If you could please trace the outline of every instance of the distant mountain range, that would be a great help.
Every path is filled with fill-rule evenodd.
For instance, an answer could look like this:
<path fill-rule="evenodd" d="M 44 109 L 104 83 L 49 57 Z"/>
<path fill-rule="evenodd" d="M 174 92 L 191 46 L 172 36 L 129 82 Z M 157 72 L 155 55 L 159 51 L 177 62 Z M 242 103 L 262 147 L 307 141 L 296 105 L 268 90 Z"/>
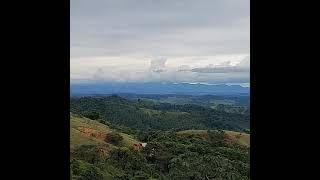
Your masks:
<path fill-rule="evenodd" d="M 198 83 L 159 83 L 155 82 L 145 83 L 112 83 L 108 83 L 82 84 L 71 84 L 70 87 L 71 95 L 84 95 L 107 94 L 134 93 L 135 94 L 174 94 L 197 95 L 247 95 L 251 92 L 249 87 L 243 87 L 239 85 L 229 85 L 223 84 L 217 85 L 213 85 Z"/>

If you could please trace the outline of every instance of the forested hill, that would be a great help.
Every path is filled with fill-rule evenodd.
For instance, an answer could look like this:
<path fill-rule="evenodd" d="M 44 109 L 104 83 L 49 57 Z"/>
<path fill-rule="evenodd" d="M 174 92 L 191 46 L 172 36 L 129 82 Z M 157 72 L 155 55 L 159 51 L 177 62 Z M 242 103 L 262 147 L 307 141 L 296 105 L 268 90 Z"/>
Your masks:
<path fill-rule="evenodd" d="M 231 180 L 250 180 L 250 147 L 249 134 L 230 131 L 190 130 L 176 132 L 168 131 L 143 131 L 138 137 L 128 134 L 122 133 L 113 128 L 111 124 L 106 125 L 90 119 L 82 117 L 81 115 L 71 113 L 70 126 L 70 180 L 102 180 L 149 179 L 158 180 L 167 179 L 177 180 L 186 179 L 198 179 L 204 180 L 208 179 Z M 146 142 L 145 146 L 137 149 L 135 145 L 140 142 Z"/>
<path fill-rule="evenodd" d="M 122 93 L 129 93 L 134 92 L 138 94 L 174 94 L 197 95 L 247 95 L 251 92 L 249 87 L 243 87 L 239 85 L 228 85 L 224 84 L 214 85 L 209 85 L 198 83 L 194 84 L 186 83 L 173 83 L 169 82 L 165 83 L 152 82 L 146 83 L 113 83 L 109 82 L 107 83 L 97 83 L 91 84 L 93 83 L 88 84 L 84 83 L 78 84 L 71 84 L 70 89 L 71 87 L 71 94 L 76 95 L 108 94 L 115 93 L 113 92 Z"/>
<path fill-rule="evenodd" d="M 97 116 L 101 119 L 115 124 L 137 129 L 148 129 L 171 130 L 202 129 L 221 129 L 237 131 L 243 131 L 249 128 L 250 120 L 249 115 L 224 112 L 201 106 L 188 104 L 180 105 L 165 103 L 157 103 L 157 104 L 142 100 L 136 101 L 130 101 L 115 95 L 114 96 L 102 97 L 80 97 L 82 98 L 72 97 L 70 103 L 70 111 L 80 114 L 87 115 L 91 115 L 93 114 Z"/>

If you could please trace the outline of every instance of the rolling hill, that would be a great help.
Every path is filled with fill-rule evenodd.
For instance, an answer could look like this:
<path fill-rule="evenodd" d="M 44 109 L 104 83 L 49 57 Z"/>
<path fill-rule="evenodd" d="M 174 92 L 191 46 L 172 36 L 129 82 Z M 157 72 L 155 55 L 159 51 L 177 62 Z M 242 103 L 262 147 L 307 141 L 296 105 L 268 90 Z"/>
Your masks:
<path fill-rule="evenodd" d="M 118 83 L 107 82 L 103 83 L 99 83 L 89 84 L 84 83 L 80 84 L 71 84 L 71 95 L 90 95 L 103 94 L 124 93 L 130 93 L 134 92 L 138 94 L 176 94 L 199 95 L 239 95 L 243 94 L 248 95 L 250 92 L 250 88 L 246 87 L 243 87 L 239 85 L 230 85 L 224 84 L 210 85 L 198 83 L 174 83 L 170 82 L 164 83 L 153 82 L 145 83 Z"/>
<path fill-rule="evenodd" d="M 224 139 L 228 142 L 236 144 L 247 147 L 250 147 L 250 134 L 237 132 L 233 131 L 229 131 L 225 130 L 224 131 L 226 134 L 226 139 Z M 208 133 L 208 131 L 206 130 L 183 130 L 185 131 L 181 131 L 177 132 L 177 134 L 184 135 L 188 135 L 195 134 L 200 135 L 206 137 L 207 137 Z"/>
<path fill-rule="evenodd" d="M 82 146 L 83 145 L 96 145 L 108 151 L 115 147 L 115 146 L 104 141 L 104 138 L 105 140 L 107 133 L 117 131 L 108 127 L 108 126 L 98 122 L 98 121 L 88 119 L 88 118 L 78 116 L 78 115 L 71 113 L 70 114 L 70 147 L 71 151 L 78 147 Z M 123 138 L 122 143 L 121 145 L 125 147 L 132 147 L 133 143 L 138 143 L 138 141 L 128 134 L 120 133 L 120 134 Z"/>
<path fill-rule="evenodd" d="M 226 131 L 222 137 L 220 131 L 194 130 L 175 131 L 158 131 L 150 132 L 150 140 L 146 141 L 147 145 L 140 151 L 130 147 L 139 142 L 130 135 L 115 130 L 114 125 L 110 123 L 107 125 L 100 123 L 96 120 L 92 120 L 70 112 L 70 167 L 71 180 L 90 179 L 95 179 L 99 180 L 108 179 L 204 179 L 230 179 L 229 173 L 233 175 L 231 179 L 250 179 L 250 170 L 249 166 L 250 160 L 248 148 L 240 148 L 231 144 L 238 144 L 248 147 L 250 147 L 249 134 L 230 131 Z M 120 144 L 114 145 L 104 141 L 108 133 L 117 131 L 123 139 Z M 156 110 L 144 110 L 152 115 L 162 113 Z"/>
<path fill-rule="evenodd" d="M 117 96 L 109 96 L 107 97 L 84 97 L 80 98 L 72 97 L 70 103 L 70 111 L 79 114 L 83 114 L 88 111 L 92 111 L 98 113 L 101 119 L 114 124 L 142 130 L 150 129 L 167 130 L 177 130 L 175 131 L 193 129 L 222 129 L 234 131 L 243 131 L 250 128 L 250 115 L 231 113 L 219 111 L 206 107 L 190 104 L 181 105 L 164 103 L 162 104 L 149 104 L 142 100 L 138 102 L 134 102 Z"/>

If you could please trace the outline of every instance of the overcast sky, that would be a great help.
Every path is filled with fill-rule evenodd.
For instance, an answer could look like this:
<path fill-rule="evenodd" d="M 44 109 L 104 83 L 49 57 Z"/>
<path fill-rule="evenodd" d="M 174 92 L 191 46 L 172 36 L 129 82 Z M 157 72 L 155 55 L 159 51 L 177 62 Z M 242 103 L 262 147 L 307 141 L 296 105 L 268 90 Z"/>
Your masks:
<path fill-rule="evenodd" d="M 250 14 L 249 0 L 71 0 L 71 45 L 71 83 L 90 81 L 144 82 L 155 81 L 224 83 L 249 83 L 250 75 Z"/>

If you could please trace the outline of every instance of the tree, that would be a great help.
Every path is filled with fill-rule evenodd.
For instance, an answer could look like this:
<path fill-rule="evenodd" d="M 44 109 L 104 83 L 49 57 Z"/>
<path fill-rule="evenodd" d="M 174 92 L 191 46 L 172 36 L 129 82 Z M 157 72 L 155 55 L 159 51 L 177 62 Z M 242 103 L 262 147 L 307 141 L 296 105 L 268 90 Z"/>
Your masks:
<path fill-rule="evenodd" d="M 79 147 L 75 150 L 75 157 L 81 160 L 83 160 L 92 164 L 95 164 L 100 162 L 103 161 L 104 158 L 100 151 L 98 147 L 94 145 L 83 145 Z"/>
<path fill-rule="evenodd" d="M 103 180 L 103 174 L 100 169 L 89 163 L 84 161 L 79 160 L 75 160 L 71 162 L 71 171 L 73 172 L 72 177 L 77 179 L 80 180 Z"/>
<path fill-rule="evenodd" d="M 99 119 L 100 117 L 99 113 L 98 113 L 94 111 L 86 111 L 81 113 L 82 115 L 83 116 L 90 119 L 95 120 Z"/>
<path fill-rule="evenodd" d="M 111 133 L 107 133 L 105 140 L 107 143 L 110 143 L 114 145 L 119 145 L 123 139 L 123 138 L 119 133 L 115 132 L 109 132 Z"/>

